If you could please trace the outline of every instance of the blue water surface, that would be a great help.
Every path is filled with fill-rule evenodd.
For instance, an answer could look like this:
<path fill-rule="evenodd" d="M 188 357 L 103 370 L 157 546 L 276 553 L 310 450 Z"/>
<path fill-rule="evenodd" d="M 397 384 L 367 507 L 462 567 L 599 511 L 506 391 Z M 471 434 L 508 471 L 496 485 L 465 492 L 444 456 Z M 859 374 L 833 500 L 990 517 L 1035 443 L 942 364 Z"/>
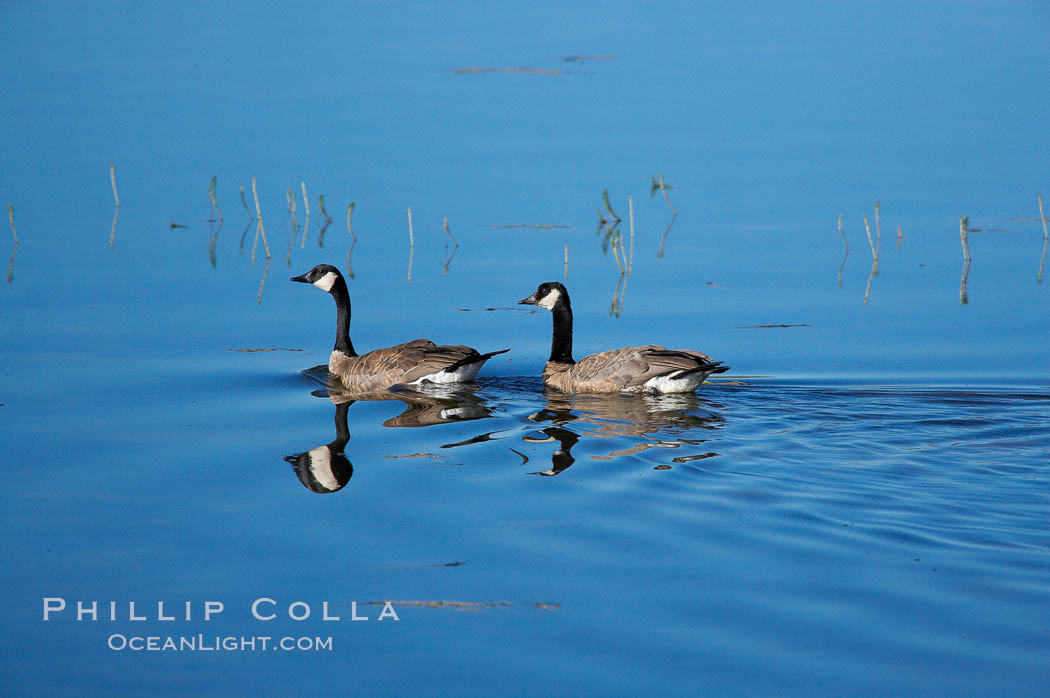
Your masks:
<path fill-rule="evenodd" d="M 5 695 L 290 694 L 1044 695 L 1048 672 L 1050 585 L 1048 275 L 1037 194 L 1048 191 L 1048 10 L 1044 3 L 832 3 L 735 6 L 614 4 L 252 4 L 31 3 L 1 7 L 0 204 L 10 204 L 15 234 L 0 246 L 9 273 L 0 286 L 0 436 L 7 483 L 0 497 L 0 681 Z M 733 368 L 690 396 L 565 396 L 543 390 L 539 375 L 550 348 L 550 316 L 516 303 L 543 281 L 563 280 L 573 297 L 576 354 L 650 342 L 705 351 Z M 491 359 L 475 385 L 350 401 L 312 367 L 326 363 L 335 322 L 332 302 L 316 289 L 286 281 L 320 262 L 339 265 L 350 279 L 354 346 L 363 351 L 419 337 L 511 352 Z M 221 648 L 220 639 L 302 639 L 303 648 Z M 195 650 L 131 650 L 124 639 L 194 640 Z M 67 603 L 44 621 L 46 598 Z M 77 601 L 98 611 L 77 621 Z"/>

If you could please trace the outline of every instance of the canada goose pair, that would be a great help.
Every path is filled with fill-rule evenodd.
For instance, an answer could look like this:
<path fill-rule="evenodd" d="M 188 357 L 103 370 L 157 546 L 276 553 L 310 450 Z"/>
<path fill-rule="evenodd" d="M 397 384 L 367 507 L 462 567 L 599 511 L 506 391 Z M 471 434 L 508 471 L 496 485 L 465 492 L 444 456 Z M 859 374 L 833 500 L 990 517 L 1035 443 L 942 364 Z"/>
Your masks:
<path fill-rule="evenodd" d="M 600 352 L 575 361 L 572 356 L 572 311 L 568 292 L 561 283 L 542 283 L 533 294 L 518 303 L 548 308 L 553 314 L 552 352 L 543 372 L 544 385 L 567 392 L 637 392 L 672 393 L 693 391 L 711 374 L 725 372 L 729 369 L 699 351 L 669 350 L 657 345 L 631 347 Z M 345 280 L 336 267 L 321 264 L 290 281 L 312 284 L 332 295 L 337 307 L 336 341 L 328 363 L 330 373 L 340 378 L 348 390 L 365 392 L 383 390 L 399 384 L 451 383 L 472 381 L 484 363 L 493 356 L 510 350 L 505 349 L 483 354 L 472 348 L 460 345 L 440 346 L 424 338 L 358 355 L 349 339 L 350 301 Z"/>

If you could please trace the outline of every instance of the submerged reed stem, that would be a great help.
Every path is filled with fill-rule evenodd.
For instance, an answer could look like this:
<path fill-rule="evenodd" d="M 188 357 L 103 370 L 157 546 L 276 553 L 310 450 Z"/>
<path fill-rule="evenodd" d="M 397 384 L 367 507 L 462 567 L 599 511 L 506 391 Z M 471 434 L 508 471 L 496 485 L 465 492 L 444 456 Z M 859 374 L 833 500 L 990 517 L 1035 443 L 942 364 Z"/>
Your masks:
<path fill-rule="evenodd" d="M 348 232 L 353 242 L 357 243 L 356 242 L 357 239 L 352 229 L 351 221 L 351 217 L 355 206 L 355 202 L 351 202 L 348 207 L 346 217 L 346 221 Z"/>
<path fill-rule="evenodd" d="M 566 243 L 564 246 L 564 280 L 567 281 L 568 275 L 568 247 Z"/>
<path fill-rule="evenodd" d="M 17 247 L 19 240 L 15 226 L 14 222 L 13 213 L 13 203 L 8 203 L 8 209 L 10 225 L 14 238 L 14 243 Z"/>

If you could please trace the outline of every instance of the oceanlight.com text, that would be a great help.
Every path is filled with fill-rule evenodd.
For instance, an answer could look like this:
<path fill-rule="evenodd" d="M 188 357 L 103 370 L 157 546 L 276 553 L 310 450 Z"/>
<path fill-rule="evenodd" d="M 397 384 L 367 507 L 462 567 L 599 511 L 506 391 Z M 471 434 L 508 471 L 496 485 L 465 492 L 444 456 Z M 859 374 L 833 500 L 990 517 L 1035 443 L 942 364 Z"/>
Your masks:
<path fill-rule="evenodd" d="M 233 652 L 256 651 L 315 652 L 332 651 L 333 647 L 332 637 L 308 636 L 293 637 L 251 636 L 225 636 L 205 635 L 153 636 L 125 635 L 117 633 L 108 636 L 107 645 L 110 650 L 136 652 L 140 651 L 209 652 L 218 651 Z"/>

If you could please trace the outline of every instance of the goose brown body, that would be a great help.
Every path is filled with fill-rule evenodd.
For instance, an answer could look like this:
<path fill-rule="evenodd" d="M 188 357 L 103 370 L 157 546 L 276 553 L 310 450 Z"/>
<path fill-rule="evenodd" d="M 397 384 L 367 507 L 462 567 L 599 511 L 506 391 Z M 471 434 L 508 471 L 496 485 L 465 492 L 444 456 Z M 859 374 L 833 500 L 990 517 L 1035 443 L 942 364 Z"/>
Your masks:
<path fill-rule="evenodd" d="M 553 315 L 552 352 L 542 374 L 545 385 L 566 392 L 640 392 L 669 393 L 694 391 L 710 374 L 726 372 L 728 368 L 705 354 L 690 350 L 670 350 L 658 345 L 637 346 L 604 351 L 589 355 L 577 361 L 572 358 L 572 317 L 571 302 L 564 286 L 556 281 L 540 285 L 535 294 L 518 302 L 547 308 Z"/>
<path fill-rule="evenodd" d="M 328 363 L 329 373 L 339 378 L 347 391 L 365 393 L 385 390 L 396 385 L 424 383 L 455 383 L 473 380 L 484 363 L 493 356 L 510 350 L 506 349 L 482 354 L 475 349 L 464 345 L 437 345 L 428 339 L 418 339 L 358 355 L 349 337 L 350 311 L 349 293 L 343 276 L 334 266 L 321 264 L 301 276 L 291 277 L 291 281 L 311 284 L 331 294 L 337 305 L 337 322 L 336 341 Z"/>

